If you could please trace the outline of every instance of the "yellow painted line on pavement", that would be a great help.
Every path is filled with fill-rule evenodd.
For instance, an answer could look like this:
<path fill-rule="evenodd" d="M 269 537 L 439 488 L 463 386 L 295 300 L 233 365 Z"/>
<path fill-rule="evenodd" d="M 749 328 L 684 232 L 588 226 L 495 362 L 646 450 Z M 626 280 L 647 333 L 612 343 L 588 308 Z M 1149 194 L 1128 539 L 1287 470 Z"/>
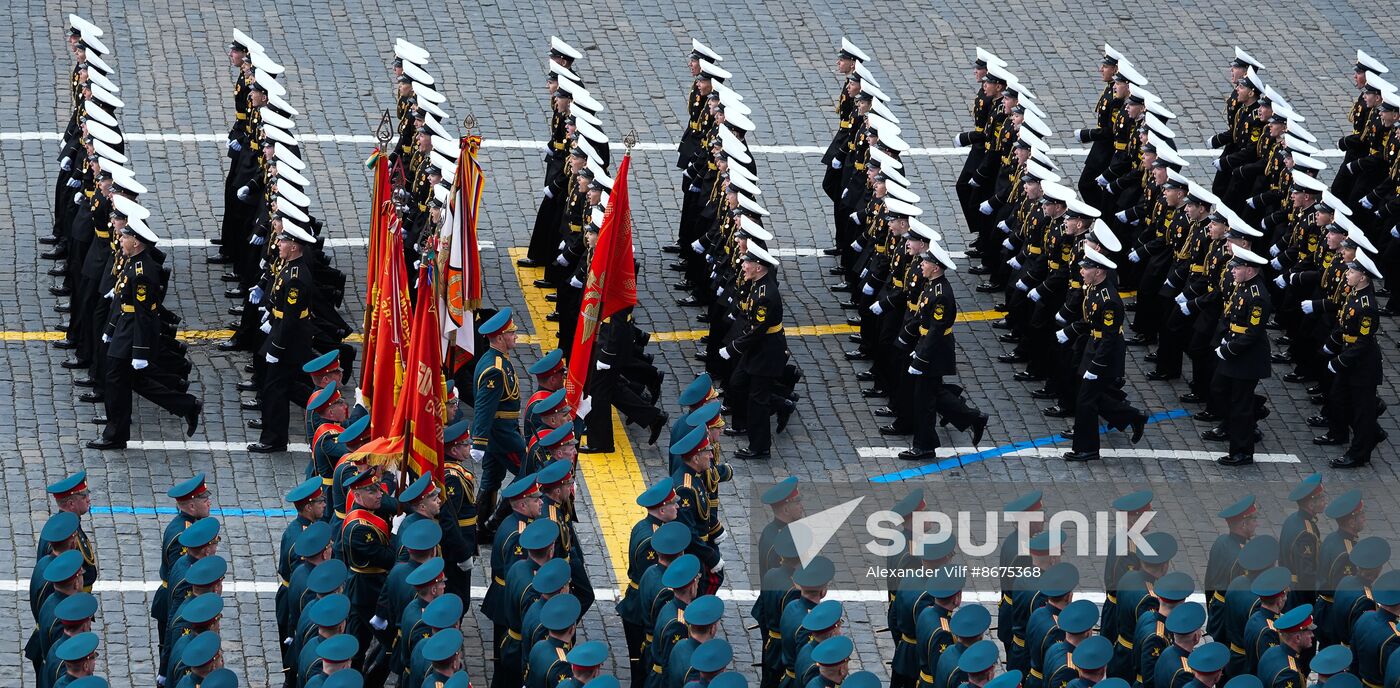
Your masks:
<path fill-rule="evenodd" d="M 612 416 L 615 451 L 610 453 L 579 454 L 578 467 L 592 497 L 599 528 L 607 547 L 615 577 L 620 589 L 627 586 L 628 551 L 632 526 L 645 514 L 633 501 L 646 487 L 637 459 L 618 413 L 614 412 Z M 524 268 L 514 265 L 527 254 L 524 247 L 509 248 L 509 259 L 514 268 L 531 320 L 531 343 L 539 345 L 542 340 L 548 340 L 552 349 L 556 330 L 544 317 L 554 309 L 544 298 L 545 291 L 532 285 L 534 281 L 543 277 L 543 268 Z"/>
<path fill-rule="evenodd" d="M 65 338 L 65 333 L 56 331 L 0 331 L 0 341 L 57 341 Z M 190 330 L 177 332 L 176 339 L 184 341 L 203 341 L 228 339 L 234 335 L 234 330 L 223 329 L 213 330 Z M 352 334 L 346 337 L 345 341 L 349 343 L 358 343 L 363 341 L 363 336 L 359 334 Z"/>

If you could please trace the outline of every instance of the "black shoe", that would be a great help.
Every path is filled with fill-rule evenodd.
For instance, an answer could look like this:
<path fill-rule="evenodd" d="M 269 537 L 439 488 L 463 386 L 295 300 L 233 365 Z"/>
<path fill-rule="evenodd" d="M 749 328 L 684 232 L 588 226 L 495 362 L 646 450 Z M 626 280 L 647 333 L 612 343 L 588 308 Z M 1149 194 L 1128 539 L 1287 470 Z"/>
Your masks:
<path fill-rule="evenodd" d="M 1189 392 L 1178 396 L 1179 401 L 1183 403 L 1202 403 L 1204 400 L 1196 392 Z"/>
<path fill-rule="evenodd" d="M 1000 302 L 995 304 L 993 309 L 998 312 L 1005 313 L 1009 311 L 1009 305 L 1004 302 Z"/>
<path fill-rule="evenodd" d="M 71 309 L 70 304 L 66 303 L 61 303 L 56 305 L 55 305 L 53 309 L 55 313 L 64 314 L 70 313 Z"/>
<path fill-rule="evenodd" d="M 203 403 L 197 400 L 195 405 L 189 415 L 185 416 L 185 420 L 187 424 L 186 433 L 187 437 L 192 437 L 198 426 L 203 407 Z"/>
<path fill-rule="evenodd" d="M 669 415 L 665 412 L 661 412 L 649 427 L 649 432 L 648 445 L 655 445 L 661 433 L 669 419 Z"/>
<path fill-rule="evenodd" d="M 733 457 L 742 460 L 767 460 L 771 459 L 771 453 L 767 451 L 760 452 L 756 452 L 747 447 L 738 450 Z"/>
<path fill-rule="evenodd" d="M 966 258 L 973 259 L 981 258 L 983 254 L 981 250 L 976 248 L 972 248 L 965 251 L 964 254 Z"/>
<path fill-rule="evenodd" d="M 907 449 L 902 451 L 897 454 L 897 458 L 901 460 L 912 461 L 922 461 L 936 459 L 937 457 L 936 450 Z"/>
<path fill-rule="evenodd" d="M 875 387 L 863 389 L 861 393 L 862 397 L 870 399 L 877 398 L 884 398 L 889 396 L 889 393 L 885 390 Z"/>
<path fill-rule="evenodd" d="M 88 441 L 85 446 L 88 448 L 99 450 L 111 450 L 126 449 L 127 442 L 113 440 L 99 439 Z"/>
<path fill-rule="evenodd" d="M 705 349 L 699 348 L 694 355 L 694 359 L 698 362 L 705 363 L 709 363 L 709 357 Z"/>
<path fill-rule="evenodd" d="M 287 449 L 286 445 L 276 445 L 266 444 L 262 442 L 257 442 L 247 445 L 247 451 L 252 453 L 265 454 L 283 452 Z"/>
<path fill-rule="evenodd" d="M 1149 372 L 1146 376 L 1147 380 L 1158 381 L 1163 381 L 1174 380 L 1180 378 L 1180 373 L 1166 373 L 1158 370 L 1154 370 Z"/>
<path fill-rule="evenodd" d="M 1218 427 L 1207 431 L 1203 431 L 1200 435 L 1203 440 L 1210 441 L 1219 442 L 1228 440 L 1228 435 L 1224 429 Z"/>
<path fill-rule="evenodd" d="M 1293 383 L 1302 383 L 1308 381 L 1308 377 L 1297 372 L 1290 372 L 1282 377 L 1284 382 Z"/>
<path fill-rule="evenodd" d="M 616 450 L 611 447 L 603 447 L 584 444 L 578 446 L 578 452 L 588 454 L 611 453 Z"/>
<path fill-rule="evenodd" d="M 1013 375 L 1013 380 L 1024 382 L 1039 382 L 1045 380 L 1045 376 L 1034 374 L 1028 371 L 1019 371 Z"/>
<path fill-rule="evenodd" d="M 517 259 L 516 265 L 520 267 L 531 268 L 540 267 L 544 264 L 542 262 L 528 257 Z"/>
<path fill-rule="evenodd" d="M 1074 437 L 1075 433 L 1073 427 L 1071 427 L 1058 434 L 1063 438 L 1071 441 Z"/>
<path fill-rule="evenodd" d="M 241 304 L 230 307 L 227 311 L 229 315 L 237 317 L 241 317 L 244 312 L 244 306 Z"/>
<path fill-rule="evenodd" d="M 246 373 L 251 374 L 255 372 L 253 364 L 250 362 L 243 365 L 243 372 Z"/>
<path fill-rule="evenodd" d="M 53 246 L 63 244 L 64 239 L 56 236 L 50 236 L 42 237 L 38 240 L 39 244 Z"/>
<path fill-rule="evenodd" d="M 219 342 L 215 347 L 220 351 L 228 352 L 241 350 L 243 346 L 235 337 Z"/>
<path fill-rule="evenodd" d="M 855 333 L 848 336 L 848 341 L 854 343 L 859 344 L 863 342 L 863 336 L 859 333 Z"/>
<path fill-rule="evenodd" d="M 733 425 L 728 425 L 723 429 L 722 433 L 727 436 L 742 436 L 747 435 L 747 430 Z"/>
<path fill-rule="evenodd" d="M 678 291 L 690 291 L 694 289 L 694 285 L 687 280 L 671 284 L 671 289 Z"/>
<path fill-rule="evenodd" d="M 1156 337 L 1142 334 L 1139 334 L 1125 340 L 1125 344 L 1129 346 L 1148 346 L 1156 342 Z"/>
<path fill-rule="evenodd" d="M 40 258 L 47 260 L 58 260 L 66 258 L 67 254 L 66 249 L 61 248 L 57 248 L 41 253 Z"/>
<path fill-rule="evenodd" d="M 544 319 L 548 322 L 552 322 L 557 323 L 560 319 L 560 314 L 556 311 L 546 315 Z"/>
<path fill-rule="evenodd" d="M 873 413 L 878 417 L 896 417 L 897 413 L 888 406 L 882 406 L 876 408 Z"/>
<path fill-rule="evenodd" d="M 556 303 L 558 299 L 558 294 L 553 292 L 545 294 L 545 302 Z"/>
<path fill-rule="evenodd" d="M 1028 356 L 1014 352 L 1003 354 L 997 356 L 997 361 L 1003 363 L 1008 363 L 1012 364 L 1024 362 L 1028 360 Z"/>
<path fill-rule="evenodd" d="M 842 248 L 834 246 L 825 248 L 822 251 L 823 254 L 829 256 L 836 256 L 841 254 Z"/>
<path fill-rule="evenodd" d="M 842 309 L 849 310 L 857 310 L 860 306 L 853 300 L 848 300 L 839 303 L 839 305 Z"/>
<path fill-rule="evenodd" d="M 1306 424 L 1310 427 L 1315 427 L 1324 428 L 1330 425 L 1329 420 L 1324 416 L 1317 414 L 1306 419 Z"/>
<path fill-rule="evenodd" d="M 859 381 L 872 381 L 875 377 L 872 370 L 865 370 L 857 373 L 855 377 Z"/>
<path fill-rule="evenodd" d="M 696 316 L 696 322 L 702 324 L 706 324 L 710 323 L 710 315 L 707 313 L 701 313 Z"/>
<path fill-rule="evenodd" d="M 67 287 L 59 285 L 60 286 L 53 286 L 49 288 L 49 293 L 55 296 L 63 297 L 72 295 L 72 291 Z"/>
<path fill-rule="evenodd" d="M 914 433 L 912 429 L 907 430 L 899 427 L 892 423 L 885 425 L 879 426 L 878 430 L 880 435 L 887 436 L 902 436 L 913 435 Z"/>
<path fill-rule="evenodd" d="M 51 346 L 56 349 L 63 350 L 73 350 L 77 348 L 77 343 L 66 338 L 65 339 L 57 340 L 51 342 Z"/>
<path fill-rule="evenodd" d="M 998 336 L 998 341 L 1003 343 L 1012 344 L 1017 344 L 1022 341 L 1021 336 L 1010 332 L 1008 332 Z"/>
<path fill-rule="evenodd" d="M 1000 292 L 1005 289 L 1005 285 L 994 284 L 989 282 L 982 282 L 974 289 L 980 293 L 991 293 Z"/>
<path fill-rule="evenodd" d="M 206 258 L 206 263 L 218 265 L 229 264 L 233 262 L 232 258 L 222 255 L 217 255 Z"/>
<path fill-rule="evenodd" d="M 548 280 L 544 279 L 538 279 L 533 281 L 533 286 L 537 288 L 547 289 L 554 288 L 554 284 Z"/>
<path fill-rule="evenodd" d="M 1067 418 L 1072 417 L 1076 414 L 1073 410 L 1065 408 L 1058 405 L 1053 405 L 1042 410 L 1044 416 L 1055 418 Z"/>
<path fill-rule="evenodd" d="M 847 316 L 846 322 L 848 326 L 860 326 L 860 318 L 857 316 Z"/>
<path fill-rule="evenodd" d="M 684 262 L 680 261 L 676 261 L 668 264 L 668 269 L 677 272 L 686 272 L 688 268 Z"/>
<path fill-rule="evenodd" d="M 1194 420 L 1201 422 L 1217 422 L 1222 420 L 1222 416 L 1213 412 L 1203 410 L 1192 415 Z"/>
<path fill-rule="evenodd" d="M 226 289 L 224 296 L 227 298 L 238 300 L 244 298 L 244 293 L 242 289 L 234 287 Z"/>
<path fill-rule="evenodd" d="M 1217 458 L 1217 463 L 1224 466 L 1238 467 L 1252 464 L 1254 460 L 1252 455 L 1234 454 Z"/>
<path fill-rule="evenodd" d="M 1158 360 L 1158 356 L 1157 352 L 1153 351 L 1148 353 L 1144 356 L 1144 360 L 1151 362 L 1155 362 Z"/>
<path fill-rule="evenodd" d="M 61 365 L 64 369 L 74 370 L 83 369 L 90 367 L 91 363 L 90 361 L 83 361 L 75 358 L 71 358 L 62 362 Z"/>
<path fill-rule="evenodd" d="M 1291 343 L 1291 338 L 1285 335 L 1274 338 L 1274 344 L 1281 347 L 1288 347 Z"/>
<path fill-rule="evenodd" d="M 250 380 L 245 380 L 236 384 L 236 389 L 240 391 L 258 391 L 258 385 Z"/>
<path fill-rule="evenodd" d="M 1346 469 L 1359 468 L 1366 465 L 1370 462 L 1366 460 L 1360 460 L 1346 456 L 1329 461 L 1329 466 L 1338 469 Z"/>
<path fill-rule="evenodd" d="M 259 430 L 263 428 L 263 423 L 261 419 L 252 419 L 245 421 L 245 426 L 251 429 L 255 429 Z"/>
<path fill-rule="evenodd" d="M 78 387 L 89 388 L 95 388 L 95 380 L 90 377 L 76 379 L 73 384 Z"/>
<path fill-rule="evenodd" d="M 693 295 L 680 298 L 676 298 L 675 301 L 676 305 L 686 307 L 693 307 L 702 305 Z"/>
<path fill-rule="evenodd" d="M 1135 312 L 1137 309 L 1137 303 L 1125 303 L 1124 308 L 1125 312 Z"/>
<path fill-rule="evenodd" d="M 1132 444 L 1137 444 L 1142 439 L 1148 418 L 1146 415 L 1140 415 L 1130 424 L 1131 432 L 1130 440 Z"/>
<path fill-rule="evenodd" d="M 220 276 L 220 280 L 224 282 L 232 283 L 236 283 L 240 281 L 240 277 L 236 273 L 230 272 L 225 272 Z"/>
<path fill-rule="evenodd" d="M 1011 324 L 1004 318 L 1003 319 L 997 320 L 992 323 L 992 329 L 1010 331 L 1012 328 Z M 1019 336 L 1017 338 L 1019 341 Z"/>
<path fill-rule="evenodd" d="M 671 245 L 666 245 L 662 247 L 662 251 L 666 253 L 677 254 L 682 253 L 682 247 L 673 244 Z"/>
<path fill-rule="evenodd" d="M 261 400 L 253 399 L 251 400 L 244 400 L 240 402 L 240 408 L 246 410 L 259 410 L 261 407 Z"/>
<path fill-rule="evenodd" d="M 1336 437 L 1330 431 L 1328 433 L 1314 437 L 1312 441 L 1314 445 L 1323 446 L 1332 446 L 1347 444 L 1347 439 L 1343 437 Z"/>
<path fill-rule="evenodd" d="M 839 284 L 829 285 L 829 289 L 834 292 L 854 292 L 854 286 L 848 283 L 837 283 Z"/>
<path fill-rule="evenodd" d="M 989 415 L 985 413 L 981 413 L 978 419 L 973 424 L 971 428 L 973 436 L 972 441 L 974 446 L 979 445 L 984 437 L 989 421 Z"/>
<path fill-rule="evenodd" d="M 966 273 L 980 276 L 989 274 L 992 272 L 990 269 L 980 265 L 976 265 L 967 269 Z"/>
<path fill-rule="evenodd" d="M 1321 383 L 1317 383 L 1306 388 L 1305 390 L 1307 394 L 1312 395 L 1319 395 L 1324 393 L 1325 391 Z"/>
<path fill-rule="evenodd" d="M 781 434 L 785 431 L 794 412 L 796 407 L 794 403 L 789 402 L 777 411 L 777 420 L 775 430 L 775 434 Z"/>
<path fill-rule="evenodd" d="M 1099 452 L 1083 452 L 1069 451 L 1062 455 L 1065 461 L 1072 462 L 1084 462 L 1100 460 Z"/>
<path fill-rule="evenodd" d="M 68 273 L 66 266 L 56 266 L 49 269 L 46 273 L 50 276 L 59 277 L 66 277 Z"/>
<path fill-rule="evenodd" d="M 55 328 L 57 331 L 66 333 L 69 332 L 69 325 L 66 323 L 60 323 L 55 326 Z"/>
<path fill-rule="evenodd" d="M 1283 364 L 1290 363 L 1292 360 L 1291 356 L 1285 352 L 1277 352 L 1272 354 L 1271 355 L 1271 362 L 1277 364 Z"/>
<path fill-rule="evenodd" d="M 101 403 L 105 400 L 103 395 L 95 392 L 86 392 L 78 396 L 78 400 L 85 403 Z"/>
<path fill-rule="evenodd" d="M 1058 399 L 1058 393 L 1043 387 L 1034 390 L 1030 393 L 1032 398 L 1040 400 Z"/>
<path fill-rule="evenodd" d="M 838 265 L 827 270 L 827 274 L 833 276 L 841 276 L 845 274 L 846 270 L 842 267 Z"/>
<path fill-rule="evenodd" d="M 1310 402 L 1314 405 L 1323 405 L 1326 401 L 1323 394 L 1319 394 L 1315 395 L 1310 395 Z"/>
<path fill-rule="evenodd" d="M 871 356 L 865 352 L 858 349 L 844 351 L 844 357 L 848 360 L 868 360 Z"/>
<path fill-rule="evenodd" d="M 108 422 L 108 417 L 104 415 L 98 415 L 90 419 L 90 423 L 96 425 L 106 425 Z"/>

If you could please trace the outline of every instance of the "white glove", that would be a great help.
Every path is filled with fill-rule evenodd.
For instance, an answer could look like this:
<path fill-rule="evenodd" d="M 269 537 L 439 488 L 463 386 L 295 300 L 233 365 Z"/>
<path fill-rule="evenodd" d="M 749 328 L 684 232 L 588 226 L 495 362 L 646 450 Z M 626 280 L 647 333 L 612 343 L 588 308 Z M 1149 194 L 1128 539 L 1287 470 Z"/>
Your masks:
<path fill-rule="evenodd" d="M 1184 315 L 1191 315 L 1191 310 L 1189 302 L 1179 304 L 1179 308 Z"/>
<path fill-rule="evenodd" d="M 386 620 L 377 615 L 370 620 L 370 624 L 374 629 L 382 631 L 386 629 L 388 624 Z"/>
<path fill-rule="evenodd" d="M 561 254 L 556 258 L 555 263 L 562 267 L 567 266 L 568 262 L 566 257 Z"/>
<path fill-rule="evenodd" d="M 1127 211 L 1119 211 L 1113 216 L 1120 222 L 1127 222 L 1128 220 Z"/>
<path fill-rule="evenodd" d="M 993 208 L 990 201 L 983 201 L 979 206 L 979 212 L 984 215 L 989 215 L 993 213 Z"/>
<path fill-rule="evenodd" d="M 149 366 L 149 362 L 145 359 L 132 359 L 131 363 L 133 370 L 143 370 Z"/>
<path fill-rule="evenodd" d="M 83 200 L 83 195 L 81 191 L 75 192 L 72 198 L 72 202 L 76 205 L 80 205 Z"/>
<path fill-rule="evenodd" d="M 251 192 L 249 186 L 245 185 L 237 190 L 236 194 L 238 199 L 245 202 L 249 200 Z"/>
<path fill-rule="evenodd" d="M 105 343 L 110 343 L 111 339 L 110 335 L 104 333 L 102 336 L 102 342 Z"/>
<path fill-rule="evenodd" d="M 952 147 L 957 148 L 964 147 L 965 144 L 963 144 L 962 139 L 963 134 L 960 133 L 954 136 L 952 143 Z"/>
<path fill-rule="evenodd" d="M 543 194 L 546 199 L 551 199 L 554 197 L 554 193 L 552 189 L 547 185 L 543 190 Z"/>
<path fill-rule="evenodd" d="M 1076 142 L 1083 143 L 1087 142 L 1085 136 L 1088 130 L 1081 128 L 1075 130 L 1074 134 Z"/>
<path fill-rule="evenodd" d="M 570 278 L 570 285 L 574 288 L 582 288 L 585 286 L 576 276 Z"/>
<path fill-rule="evenodd" d="M 1014 245 L 1010 238 L 1005 238 L 1001 244 L 1004 249 L 1009 250 L 1014 250 Z"/>
<path fill-rule="evenodd" d="M 698 193 L 701 191 L 701 187 L 697 185 L 691 185 L 688 190 L 689 192 L 694 193 Z"/>
<path fill-rule="evenodd" d="M 874 289 L 869 283 L 865 283 L 861 290 L 863 294 L 868 296 L 874 294 Z"/>
<path fill-rule="evenodd" d="M 1063 315 L 1059 313 L 1056 313 L 1055 320 L 1058 324 L 1063 325 L 1067 324 L 1065 319 Z"/>
<path fill-rule="evenodd" d="M 65 156 L 60 162 L 60 166 L 62 171 L 66 172 L 71 171 L 72 167 L 72 161 L 71 156 Z"/>
<path fill-rule="evenodd" d="M 1008 261 L 1008 265 L 1014 270 L 1018 270 L 1021 268 L 1021 264 L 1018 258 L 1014 257 Z"/>
<path fill-rule="evenodd" d="M 1010 233 L 1010 229 L 1005 220 L 1003 220 L 998 222 L 997 227 L 999 229 L 1005 233 Z"/>
<path fill-rule="evenodd" d="M 721 557 L 711 569 L 711 571 L 717 573 L 723 571 L 726 563 Z"/>
<path fill-rule="evenodd" d="M 1095 180 L 1095 181 L 1100 187 L 1107 188 L 1109 184 L 1109 182 L 1104 175 L 1100 174 Z"/>
<path fill-rule="evenodd" d="M 869 306 L 869 310 L 877 316 L 882 314 L 883 309 L 879 301 L 875 301 Z"/>
<path fill-rule="evenodd" d="M 1083 379 L 1090 381 L 1098 379 L 1098 376 L 1090 371 L 1086 370 L 1083 375 Z"/>
<path fill-rule="evenodd" d="M 834 158 L 831 162 L 831 168 L 835 170 L 840 170 L 842 167 L 842 162 L 838 159 Z"/>
<path fill-rule="evenodd" d="M 705 252 L 703 246 L 698 239 L 694 241 L 690 246 L 694 252 L 698 254 L 702 254 Z"/>
<path fill-rule="evenodd" d="M 480 462 L 484 460 L 485 452 L 483 449 L 474 448 L 469 451 L 471 458 L 475 461 Z"/>
<path fill-rule="evenodd" d="M 456 564 L 459 569 L 463 571 L 470 571 L 474 568 L 475 556 L 472 556 Z"/>
<path fill-rule="evenodd" d="M 608 370 L 612 367 L 600 360 L 595 362 L 595 369 L 601 371 Z"/>
<path fill-rule="evenodd" d="M 1396 238 L 1400 238 L 1400 226 L 1396 226 L 1391 228 L 1390 233 L 1392 237 Z"/>
<path fill-rule="evenodd" d="M 270 352 L 265 355 L 266 362 L 270 364 L 277 364 L 281 360 Z"/>
<path fill-rule="evenodd" d="M 157 684 L 160 688 L 166 685 L 166 677 L 161 675 L 156 676 Z"/>
<path fill-rule="evenodd" d="M 725 288 L 723 287 L 719 287 L 716 292 L 716 296 L 722 296 L 725 292 Z"/>
<path fill-rule="evenodd" d="M 859 240 L 851 242 L 850 246 L 854 251 L 859 252 L 863 250 Z"/>
<path fill-rule="evenodd" d="M 1034 288 L 1036 289 L 1031 289 L 1028 293 L 1029 298 L 1034 302 L 1038 302 L 1042 297 L 1039 293 L 1038 288 Z"/>
<path fill-rule="evenodd" d="M 251 245 L 260 246 L 264 245 L 268 239 L 266 237 L 258 234 L 253 234 L 250 238 L 249 242 Z"/>
<path fill-rule="evenodd" d="M 1276 286 L 1281 289 L 1286 287 L 1286 279 L 1281 275 L 1276 277 L 1273 281 Z"/>
<path fill-rule="evenodd" d="M 859 218 L 857 212 L 851 212 L 848 217 L 853 222 L 859 223 Z"/>
<path fill-rule="evenodd" d="M 290 646 L 293 642 L 294 639 L 292 637 L 288 637 L 283 639 L 283 645 Z"/>
<path fill-rule="evenodd" d="M 228 148 L 233 151 L 237 152 L 242 150 L 242 146 L 240 142 L 236 139 L 229 139 L 228 142 Z"/>
<path fill-rule="evenodd" d="M 103 297 L 105 299 L 110 299 L 114 297 L 114 288 L 113 290 L 109 290 Z"/>
<path fill-rule="evenodd" d="M 1225 360 L 1225 356 L 1223 351 L 1223 347 L 1216 347 L 1215 352 L 1216 356 L 1222 360 Z"/>
<path fill-rule="evenodd" d="M 1300 305 L 1302 312 L 1306 314 L 1312 314 L 1314 311 L 1314 300 L 1303 300 Z"/>
<path fill-rule="evenodd" d="M 1270 262 L 1270 266 L 1277 270 L 1281 270 L 1282 268 L 1281 263 L 1277 257 L 1274 257 Z"/>
<path fill-rule="evenodd" d="M 1280 247 L 1277 244 L 1270 247 L 1270 256 L 1273 257 L 1277 256 L 1281 251 Z"/>
<path fill-rule="evenodd" d="M 911 375 L 922 375 L 924 372 L 912 366 L 908 366 L 907 373 Z"/>
<path fill-rule="evenodd" d="M 1138 263 L 1141 259 L 1136 249 L 1134 249 L 1129 253 L 1128 258 L 1130 262 L 1134 263 Z"/>
<path fill-rule="evenodd" d="M 1373 209 L 1373 204 L 1368 197 L 1363 196 L 1359 201 L 1362 206 L 1367 209 Z"/>
<path fill-rule="evenodd" d="M 1219 157 L 1212 162 L 1214 169 L 1218 171 L 1221 170 L 1221 162 Z"/>
<path fill-rule="evenodd" d="M 722 347 L 718 352 L 721 358 L 725 360 L 730 360 L 731 356 L 727 347 Z"/>
<path fill-rule="evenodd" d="M 1057 341 L 1061 344 L 1065 344 L 1070 340 L 1065 330 L 1061 329 L 1056 332 L 1056 337 Z"/>
<path fill-rule="evenodd" d="M 265 334 L 270 334 L 271 330 L 271 326 L 270 321 L 264 321 L 260 326 L 260 330 Z"/>
<path fill-rule="evenodd" d="M 561 240 L 558 245 L 557 249 L 561 251 L 566 248 L 567 244 L 566 242 Z"/>
<path fill-rule="evenodd" d="M 1255 197 L 1251 197 L 1246 200 L 1247 206 L 1251 208 L 1256 208 Z"/>
<path fill-rule="evenodd" d="M 1329 346 L 1325 345 L 1321 349 L 1324 354 L 1331 355 L 1333 355 L 1333 352 L 1331 351 Z"/>
<path fill-rule="evenodd" d="M 67 180 L 66 186 L 70 188 L 80 188 L 82 183 L 80 178 L 74 177 Z"/>
<path fill-rule="evenodd" d="M 969 179 L 968 183 L 970 187 L 976 188 L 980 188 L 981 184 L 977 180 L 975 177 Z"/>
<path fill-rule="evenodd" d="M 1178 294 L 1173 300 L 1179 305 L 1187 303 L 1187 298 L 1183 293 Z"/>
<path fill-rule="evenodd" d="M 1023 280 L 1017 280 L 1019 281 L 1015 284 L 1015 288 L 1019 290 L 1024 292 L 1029 290 L 1029 288 Z"/>
<path fill-rule="evenodd" d="M 250 291 L 248 299 L 250 303 L 255 305 L 260 303 L 264 296 L 264 290 L 259 286 L 254 286 Z"/>
<path fill-rule="evenodd" d="M 1334 362 L 1329 362 L 1327 366 L 1328 371 L 1333 373 L 1337 373 Z"/>

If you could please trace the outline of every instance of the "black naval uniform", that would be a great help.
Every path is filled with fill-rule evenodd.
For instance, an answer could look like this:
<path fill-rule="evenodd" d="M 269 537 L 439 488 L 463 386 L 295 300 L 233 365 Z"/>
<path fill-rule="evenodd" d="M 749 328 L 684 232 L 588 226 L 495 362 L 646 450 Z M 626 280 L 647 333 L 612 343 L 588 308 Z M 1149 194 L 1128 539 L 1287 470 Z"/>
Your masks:
<path fill-rule="evenodd" d="M 1083 358 L 1079 366 L 1081 379 L 1087 373 L 1094 374 L 1094 379 L 1082 379 L 1079 386 L 1074 427 L 1073 450 L 1076 454 L 1097 456 L 1100 447 L 1098 420 L 1101 415 L 1111 429 L 1122 429 L 1145 421 L 1145 414 L 1128 403 L 1123 388 L 1125 345 L 1123 337 L 1123 306 L 1114 277 L 1111 271 L 1101 283 L 1086 292 L 1082 308 L 1082 317 L 1088 328 Z"/>
<path fill-rule="evenodd" d="M 260 353 L 263 357 L 272 356 L 277 362 L 269 361 L 261 391 L 263 427 L 259 442 L 268 446 L 285 448 L 288 442 L 289 415 L 288 402 L 302 372 L 302 367 L 313 355 L 311 340 L 313 333 L 312 307 L 322 298 L 319 287 L 313 278 L 309 258 L 304 254 L 285 263 L 274 279 L 265 300 L 270 316 L 270 330 Z"/>
<path fill-rule="evenodd" d="M 735 429 L 747 430 L 750 442 L 748 449 L 751 455 L 765 455 L 771 450 L 771 432 L 772 398 L 777 381 L 787 362 L 786 338 L 783 329 L 783 303 L 775 269 L 770 267 L 768 272 L 755 283 L 745 302 L 740 304 L 740 311 L 746 318 L 740 335 L 726 347 L 739 358 L 725 393 L 733 399 Z"/>
<path fill-rule="evenodd" d="M 1338 316 L 1338 323 L 1327 344 L 1328 350 L 1336 354 L 1329 365 L 1335 372 L 1330 398 L 1334 406 L 1331 415 L 1334 426 L 1352 430 L 1351 444 L 1342 459 L 1361 466 L 1370 461 L 1371 452 L 1382 436 L 1377 421 L 1377 388 L 1383 377 L 1380 352 L 1376 337 L 1378 326 L 1378 308 L 1373 284 L 1363 289 L 1350 294 Z"/>
<path fill-rule="evenodd" d="M 944 376 L 956 375 L 956 354 L 952 329 L 957 317 L 958 307 L 949 281 L 945 274 L 927 282 L 918 298 L 920 318 L 917 322 L 918 341 L 910 358 L 910 374 L 913 378 L 913 401 L 920 415 L 914 429 L 913 452 L 917 453 L 930 452 L 940 446 L 937 431 L 939 418 L 961 431 L 985 422 L 985 415 L 967 404 L 961 397 L 962 387 L 943 382 Z"/>
<path fill-rule="evenodd" d="M 1269 338 L 1265 326 L 1272 312 L 1272 304 L 1262 276 L 1257 276 L 1248 282 L 1235 285 L 1234 293 L 1226 300 L 1217 331 L 1221 343 L 1215 352 L 1221 361 L 1217 366 L 1211 387 L 1212 394 L 1226 415 L 1223 428 L 1229 439 L 1229 456 L 1236 459 L 1253 458 L 1256 433 L 1256 409 L 1255 390 L 1259 380 L 1269 377 L 1271 367 Z"/>

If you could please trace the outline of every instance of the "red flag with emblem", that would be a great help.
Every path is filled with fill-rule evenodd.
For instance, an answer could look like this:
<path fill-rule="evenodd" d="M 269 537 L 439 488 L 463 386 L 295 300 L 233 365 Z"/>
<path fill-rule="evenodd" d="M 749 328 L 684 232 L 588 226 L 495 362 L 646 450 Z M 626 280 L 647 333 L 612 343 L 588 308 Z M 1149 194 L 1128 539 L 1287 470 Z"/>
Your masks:
<path fill-rule="evenodd" d="M 388 178 L 387 161 L 380 155 L 375 164 L 375 201 L 371 221 L 369 274 L 373 280 L 367 296 L 365 336 L 361 353 L 363 362 L 360 395 L 370 414 L 370 437 L 375 438 L 397 433 L 392 425 L 398 390 L 402 383 L 411 315 L 400 222 L 389 195 L 391 190 Z"/>
<path fill-rule="evenodd" d="M 435 261 L 424 257 L 417 278 L 417 300 L 407 353 L 406 376 L 398 397 L 391 426 L 404 440 L 404 454 L 408 465 L 417 475 L 432 474 L 437 481 L 442 480 L 443 432 L 446 416 L 446 386 L 442 372 L 441 333 L 439 299 L 433 296 L 437 293 Z"/>

